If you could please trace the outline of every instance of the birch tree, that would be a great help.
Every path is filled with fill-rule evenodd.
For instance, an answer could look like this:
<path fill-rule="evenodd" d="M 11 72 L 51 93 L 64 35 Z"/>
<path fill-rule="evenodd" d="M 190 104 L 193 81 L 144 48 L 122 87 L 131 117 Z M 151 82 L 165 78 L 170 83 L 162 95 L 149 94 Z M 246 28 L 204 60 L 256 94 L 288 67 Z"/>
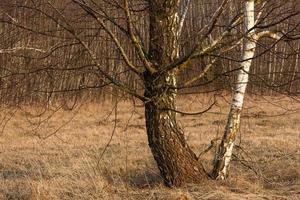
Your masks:
<path fill-rule="evenodd" d="M 280 40 L 284 35 L 278 32 L 266 31 L 257 32 L 255 28 L 256 23 L 261 15 L 261 13 L 258 14 L 258 19 L 255 21 L 255 0 L 246 0 L 244 6 L 245 13 L 244 20 L 244 30 L 246 38 L 244 39 L 242 59 L 239 70 L 236 84 L 231 105 L 224 134 L 215 159 L 214 170 L 213 168 L 212 176 L 216 179 L 225 179 L 228 174 L 228 170 L 233 151 L 236 138 L 240 126 L 241 116 L 247 85 L 249 81 L 249 74 L 251 65 L 255 54 L 255 50 L 258 42 L 261 38 L 266 37 L 272 38 L 276 40 Z"/>

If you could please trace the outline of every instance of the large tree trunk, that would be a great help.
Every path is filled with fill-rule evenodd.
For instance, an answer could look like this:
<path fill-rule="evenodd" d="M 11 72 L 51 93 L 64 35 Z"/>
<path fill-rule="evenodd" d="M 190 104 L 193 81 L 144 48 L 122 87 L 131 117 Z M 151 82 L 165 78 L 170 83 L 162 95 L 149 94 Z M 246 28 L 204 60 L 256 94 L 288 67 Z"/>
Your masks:
<path fill-rule="evenodd" d="M 176 113 L 172 110 L 176 108 L 175 105 L 176 91 L 168 87 L 175 86 L 175 79 L 174 74 L 171 73 L 163 77 L 156 79 L 150 75 L 145 75 L 146 87 L 146 96 L 152 98 L 152 101 L 146 102 L 145 109 L 146 125 L 148 137 L 149 145 L 165 183 L 168 186 L 179 186 L 188 182 L 200 182 L 206 175 L 202 166 L 195 155 L 186 142 L 182 131 L 176 121 Z"/>
<path fill-rule="evenodd" d="M 177 11 L 180 0 L 155 0 L 149 1 L 150 17 L 150 43 L 149 56 L 151 60 L 158 72 L 154 74 L 146 71 L 144 74 L 145 90 L 145 96 L 152 100 L 145 103 L 145 114 L 148 139 L 151 150 L 166 185 L 169 186 L 179 186 L 185 183 L 192 182 L 199 182 L 205 178 L 206 174 L 202 166 L 198 161 L 196 156 L 187 144 L 183 133 L 176 121 L 175 101 L 177 90 L 175 89 L 177 85 L 176 81 L 177 75 L 176 69 L 165 73 L 164 71 L 167 65 L 173 61 L 178 55 L 178 25 L 179 27 Z"/>
<path fill-rule="evenodd" d="M 245 3 L 245 33 L 247 34 L 247 38 L 244 44 L 243 57 L 242 56 L 243 62 L 241 62 L 241 69 L 239 70 L 237 82 L 229 114 L 228 119 L 223 137 L 217 153 L 215 159 L 215 163 L 212 175 L 215 179 L 225 179 L 228 174 L 228 170 L 232 154 L 237 133 L 239 129 L 241 112 L 243 107 L 244 98 L 249 78 L 249 72 L 253 57 L 255 52 L 256 42 L 254 38 L 255 34 L 253 27 L 254 27 L 254 0 L 247 0 Z"/>

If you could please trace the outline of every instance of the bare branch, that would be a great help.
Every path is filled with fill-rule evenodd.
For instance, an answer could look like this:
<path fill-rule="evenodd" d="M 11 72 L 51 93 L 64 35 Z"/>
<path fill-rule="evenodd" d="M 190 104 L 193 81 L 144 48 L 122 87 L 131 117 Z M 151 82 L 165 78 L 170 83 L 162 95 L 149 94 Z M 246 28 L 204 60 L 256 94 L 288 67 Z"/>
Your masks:
<path fill-rule="evenodd" d="M 94 10 L 89 6 L 88 5 L 77 0 L 73 0 L 73 2 L 77 4 L 87 12 L 87 14 L 91 15 L 103 28 L 107 33 L 113 40 L 118 49 L 126 64 L 132 71 L 141 76 L 141 71 L 136 68 L 132 62 L 131 62 L 126 53 L 117 37 L 106 25 L 103 20 L 96 16 Z"/>
<path fill-rule="evenodd" d="M 133 28 L 133 26 L 130 12 L 129 7 L 129 5 L 128 0 L 124 0 L 125 7 L 125 11 L 127 20 L 127 25 L 129 32 L 130 37 L 134 45 L 138 52 L 139 56 L 143 63 L 146 69 L 152 74 L 156 72 L 157 70 L 151 66 L 151 64 L 144 53 L 143 49 L 140 42 L 138 40 L 134 33 Z"/>

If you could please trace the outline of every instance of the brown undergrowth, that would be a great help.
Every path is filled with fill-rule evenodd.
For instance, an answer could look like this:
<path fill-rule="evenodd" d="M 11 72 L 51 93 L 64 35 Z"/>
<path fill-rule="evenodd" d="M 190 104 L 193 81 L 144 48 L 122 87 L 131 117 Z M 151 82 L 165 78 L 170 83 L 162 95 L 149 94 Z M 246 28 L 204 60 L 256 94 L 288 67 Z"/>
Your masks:
<path fill-rule="evenodd" d="M 78 106 L 73 111 L 61 109 L 55 105 L 52 111 L 45 111 L 41 108 L 24 107 L 20 109 L 2 109 L 1 116 L 0 157 L 0 199 L 300 199 L 300 151 L 299 147 L 300 131 L 300 112 L 295 110 L 300 108 L 298 102 L 282 97 L 249 97 L 245 106 L 240 134 L 231 168 L 230 178 L 224 182 L 209 181 L 203 184 L 191 185 L 175 189 L 168 189 L 163 184 L 149 149 L 146 137 L 143 113 L 143 108 L 137 105 L 133 107 L 131 102 L 120 102 L 117 107 L 118 113 L 111 112 L 115 105 L 107 103 L 102 104 L 88 103 Z M 222 135 L 229 106 L 227 102 L 230 98 L 218 99 L 218 104 L 210 111 L 202 115 L 179 115 L 179 120 L 186 134 L 186 138 L 195 152 L 200 155 L 209 145 L 211 140 Z M 180 97 L 178 101 L 178 109 L 188 112 L 195 112 L 203 110 L 209 105 L 210 98 L 205 96 L 192 96 L 188 97 Z M 214 148 L 202 156 L 206 170 L 210 170 Z"/>

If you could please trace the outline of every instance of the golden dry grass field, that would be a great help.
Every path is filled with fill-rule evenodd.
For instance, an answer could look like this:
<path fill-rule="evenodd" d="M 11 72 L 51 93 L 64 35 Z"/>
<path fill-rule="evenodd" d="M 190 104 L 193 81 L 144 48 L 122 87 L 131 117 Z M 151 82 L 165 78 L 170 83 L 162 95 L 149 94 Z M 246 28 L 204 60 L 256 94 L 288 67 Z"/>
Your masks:
<path fill-rule="evenodd" d="M 0 163 L 0 199 L 50 199 L 105 199 L 109 200 L 120 199 L 230 199 L 280 199 L 295 200 L 300 198 L 300 103 L 296 101 L 282 97 L 249 97 L 246 101 L 240 134 L 237 141 L 238 147 L 235 151 L 235 157 L 232 163 L 230 177 L 227 181 L 220 182 L 210 181 L 174 189 L 166 188 L 163 184 L 148 146 L 145 130 L 143 109 L 140 105 L 133 106 L 132 102 L 120 102 L 117 107 L 118 113 L 111 112 L 114 105 L 107 103 L 98 104 L 94 103 L 87 103 L 70 110 L 61 109 L 44 112 L 43 108 L 24 107 L 20 108 L 1 108 Z M 185 116 L 178 115 L 188 141 L 195 152 L 199 153 L 204 151 L 209 145 L 211 140 L 222 135 L 229 106 L 230 97 L 218 100 L 218 104 L 210 111 L 202 115 Z M 210 98 L 203 96 L 179 97 L 178 104 L 178 110 L 197 112 L 205 109 L 209 104 Z M 202 156 L 206 169 L 210 170 L 213 150 Z"/>

